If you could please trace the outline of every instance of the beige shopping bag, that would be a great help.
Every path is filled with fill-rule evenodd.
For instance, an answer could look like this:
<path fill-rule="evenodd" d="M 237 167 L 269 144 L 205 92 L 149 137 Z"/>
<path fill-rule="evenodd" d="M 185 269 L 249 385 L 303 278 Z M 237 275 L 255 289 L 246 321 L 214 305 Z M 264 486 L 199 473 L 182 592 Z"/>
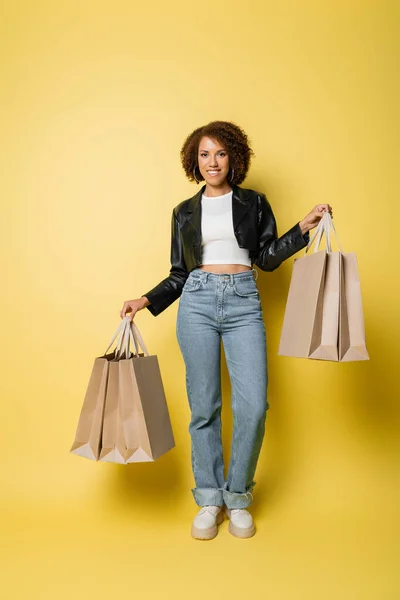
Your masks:
<path fill-rule="evenodd" d="M 340 252 L 332 252 L 330 234 L 332 230 L 337 238 L 336 231 L 329 213 L 325 213 L 306 249 L 305 256 L 295 260 L 286 308 L 278 355 L 282 355 L 333 361 L 365 360 L 369 358 L 366 348 L 360 285 L 355 253 L 345 254 L 338 239 Z M 326 250 L 319 252 L 319 246 L 323 233 L 326 237 Z M 315 238 L 317 240 L 313 254 L 306 255 Z"/>
<path fill-rule="evenodd" d="M 114 356 L 109 363 L 109 368 L 108 381 L 105 402 L 102 433 L 101 448 L 99 459 L 101 461 L 125 464 L 126 446 L 123 424 L 122 403 L 120 393 L 120 361 L 130 356 L 129 343 L 129 322 L 127 318 L 121 322 L 122 332 Z"/>
<path fill-rule="evenodd" d="M 315 323 L 316 343 L 315 348 L 311 348 L 309 358 L 333 361 L 338 361 L 339 357 L 338 345 L 339 329 L 340 299 L 340 288 L 342 264 L 342 249 L 339 241 L 340 252 L 332 252 L 330 233 L 331 229 L 329 221 L 330 215 L 325 212 L 316 231 L 307 248 L 308 250 L 316 236 L 317 240 L 314 250 L 314 254 L 318 252 L 322 235 L 325 234 L 326 240 L 326 268 L 320 291 L 321 296 L 319 309 L 316 315 Z"/>
<path fill-rule="evenodd" d="M 125 445 L 125 441 L 122 426 L 122 422 L 120 414 L 119 391 L 119 362 L 115 360 L 109 362 L 109 371 L 103 421 L 101 449 L 99 459 L 101 461 L 120 463 L 124 463 Z"/>
<path fill-rule="evenodd" d="M 340 242 L 337 236 L 336 229 L 330 216 L 327 212 L 324 216 L 324 222 L 323 226 L 327 237 L 327 244 L 330 250 L 331 245 L 330 240 L 330 232 L 333 231 L 335 235 L 340 248 L 339 291 L 339 316 L 338 339 L 338 361 L 343 362 L 369 360 L 369 354 L 367 349 L 363 308 L 361 286 L 359 276 L 356 254 L 343 252 Z"/>
<path fill-rule="evenodd" d="M 305 256 L 295 259 L 286 306 L 278 354 L 284 356 L 307 358 L 321 346 L 322 328 L 323 293 L 327 267 L 327 250 L 317 252 L 323 231 L 320 226 L 307 248 Z M 315 252 L 308 255 L 307 251 L 317 236 Z"/>
<path fill-rule="evenodd" d="M 70 452 L 93 460 L 98 460 L 100 454 L 103 422 L 103 416 L 108 385 L 109 368 L 110 362 L 120 351 L 125 324 L 121 322 L 110 343 L 106 351 L 103 356 L 95 358 L 89 382 L 80 414 L 74 440 Z M 107 354 L 109 349 L 119 334 L 120 336 L 115 352 Z"/>
<path fill-rule="evenodd" d="M 175 443 L 167 404 L 157 356 L 149 354 L 143 339 L 136 325 L 133 320 L 129 327 L 130 337 L 136 349 L 141 346 L 143 353 L 136 351 L 131 357 L 119 361 L 119 377 L 122 418 L 126 444 L 126 450 L 125 457 L 126 463 L 153 461 L 174 447 Z M 129 356 L 128 348 L 125 354 Z"/>
<path fill-rule="evenodd" d="M 157 357 L 150 356 L 139 330 L 134 322 L 128 316 L 123 319 L 124 327 L 120 350 L 109 364 L 109 376 L 105 404 L 100 461 L 104 461 L 125 464 L 132 462 L 146 462 L 153 461 L 175 446 L 171 424 Z M 133 354 L 130 348 L 130 341 L 133 345 Z M 139 352 L 140 347 L 144 352 Z"/>
<path fill-rule="evenodd" d="M 361 287 L 356 256 L 354 253 L 347 253 L 342 255 L 342 260 L 343 264 L 341 276 L 341 302 L 339 340 L 340 361 L 344 362 L 364 360 L 369 360 L 369 354 L 367 349 Z"/>

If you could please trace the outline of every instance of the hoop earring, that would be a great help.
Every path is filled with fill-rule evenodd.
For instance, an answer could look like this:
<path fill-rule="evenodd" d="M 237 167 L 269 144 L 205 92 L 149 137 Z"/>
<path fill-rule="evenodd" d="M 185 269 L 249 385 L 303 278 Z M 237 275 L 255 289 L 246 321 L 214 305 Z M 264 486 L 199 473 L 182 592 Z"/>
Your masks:
<path fill-rule="evenodd" d="M 234 168 L 232 168 L 232 175 L 230 181 L 232 182 L 234 178 Z"/>
<path fill-rule="evenodd" d="M 197 178 L 195 173 L 196 169 L 196 165 L 193 170 L 193 175 L 196 182 L 198 184 L 199 182 Z"/>

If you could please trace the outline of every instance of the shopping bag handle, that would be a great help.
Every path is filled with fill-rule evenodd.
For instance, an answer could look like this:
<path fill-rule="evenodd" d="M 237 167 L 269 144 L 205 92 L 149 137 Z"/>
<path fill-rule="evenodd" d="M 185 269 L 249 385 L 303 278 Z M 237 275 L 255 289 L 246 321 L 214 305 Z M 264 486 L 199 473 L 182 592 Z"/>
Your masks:
<path fill-rule="evenodd" d="M 129 347 L 129 317 L 124 317 L 126 318 L 122 319 L 105 352 L 104 355 L 105 356 L 119 334 L 119 337 L 115 350 L 115 358 L 120 359 L 124 350 L 127 354 L 126 346 L 128 341 L 128 349 Z M 134 355 L 138 355 L 139 352 L 136 340 L 137 339 L 133 338 L 133 345 L 136 351 Z"/>
<path fill-rule="evenodd" d="M 104 351 L 104 356 L 105 356 L 112 345 L 119 334 L 121 334 L 121 335 L 117 344 L 117 346 L 116 350 L 120 351 L 121 344 L 123 339 L 126 323 L 122 319 L 109 344 L 105 352 Z"/>
<path fill-rule="evenodd" d="M 318 252 L 323 233 L 325 234 L 327 245 L 327 251 L 330 252 L 332 251 L 331 244 L 331 237 L 330 233 L 332 228 L 337 241 L 341 252 L 344 253 L 343 249 L 337 234 L 336 229 L 334 225 L 333 220 L 329 212 L 324 212 L 324 213 L 318 225 L 314 234 L 311 238 L 305 250 L 306 255 L 315 239 L 317 238 L 316 243 L 314 249 L 314 253 Z"/>
<path fill-rule="evenodd" d="M 332 229 L 334 233 L 336 239 L 341 252 L 344 253 L 342 246 L 340 241 L 332 218 L 329 212 L 325 212 L 325 218 L 327 223 L 327 227 L 329 239 L 329 244 L 330 242 L 330 229 Z"/>
<path fill-rule="evenodd" d="M 117 337 L 120 336 L 115 350 L 115 358 L 121 358 L 124 351 L 126 357 L 130 358 L 131 353 L 130 348 L 130 339 L 135 350 L 133 353 L 136 357 L 139 355 L 139 344 L 142 349 L 145 356 L 149 356 L 149 353 L 139 330 L 134 321 L 130 321 L 129 316 L 125 316 L 121 321 L 108 346 L 103 356 L 105 356 Z"/>
<path fill-rule="evenodd" d="M 322 237 L 323 229 L 323 220 L 322 218 L 319 222 L 317 227 L 313 235 L 309 241 L 307 246 L 305 250 L 306 255 L 308 251 L 316 238 L 317 238 L 316 244 L 314 249 L 314 253 L 318 252 L 320 243 Z"/>
<path fill-rule="evenodd" d="M 134 337 L 141 347 L 143 351 L 144 355 L 149 356 L 149 353 L 146 346 L 142 336 L 135 322 L 132 319 L 131 324 L 131 329 L 133 337 Z"/>
<path fill-rule="evenodd" d="M 131 340 L 134 348 L 135 348 L 135 352 L 133 352 L 134 357 L 139 357 L 139 346 L 141 347 L 145 356 L 149 356 L 149 353 L 147 349 L 142 336 L 134 320 L 130 321 L 129 316 L 124 317 L 125 324 L 125 328 L 123 336 L 122 350 L 125 352 L 125 358 L 131 358 L 130 343 Z"/>
<path fill-rule="evenodd" d="M 124 318 L 125 323 L 125 327 L 122 338 L 122 342 L 120 350 L 116 356 L 117 359 L 121 359 L 124 352 L 126 360 L 127 359 L 131 358 L 130 343 L 131 339 L 134 349 L 133 355 L 138 358 L 139 354 L 139 350 L 136 338 L 132 334 L 131 329 L 129 323 L 129 316 Z"/>

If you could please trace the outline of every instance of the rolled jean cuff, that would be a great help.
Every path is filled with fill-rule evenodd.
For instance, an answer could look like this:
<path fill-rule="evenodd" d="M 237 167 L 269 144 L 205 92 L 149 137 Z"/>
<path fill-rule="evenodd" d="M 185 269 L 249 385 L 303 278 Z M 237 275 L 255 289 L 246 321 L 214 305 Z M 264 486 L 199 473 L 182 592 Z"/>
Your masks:
<path fill-rule="evenodd" d="M 226 482 L 222 491 L 224 503 L 228 509 L 244 508 L 250 506 L 253 500 L 253 496 L 251 491 L 257 483 L 254 480 L 244 493 L 231 492 L 227 490 L 227 484 Z"/>
<path fill-rule="evenodd" d="M 223 492 L 221 488 L 194 488 L 191 490 L 197 504 L 200 506 L 214 505 L 215 506 L 223 506 L 224 502 L 223 496 Z"/>

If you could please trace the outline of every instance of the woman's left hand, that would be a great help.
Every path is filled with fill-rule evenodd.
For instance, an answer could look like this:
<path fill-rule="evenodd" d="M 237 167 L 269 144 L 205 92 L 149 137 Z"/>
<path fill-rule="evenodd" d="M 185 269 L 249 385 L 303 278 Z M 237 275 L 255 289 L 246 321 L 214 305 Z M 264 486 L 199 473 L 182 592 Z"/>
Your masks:
<path fill-rule="evenodd" d="M 313 208 L 311 212 L 300 222 L 300 224 L 303 234 L 308 231 L 316 227 L 320 221 L 323 216 L 324 212 L 329 212 L 333 219 L 332 207 L 328 204 L 319 204 Z"/>

